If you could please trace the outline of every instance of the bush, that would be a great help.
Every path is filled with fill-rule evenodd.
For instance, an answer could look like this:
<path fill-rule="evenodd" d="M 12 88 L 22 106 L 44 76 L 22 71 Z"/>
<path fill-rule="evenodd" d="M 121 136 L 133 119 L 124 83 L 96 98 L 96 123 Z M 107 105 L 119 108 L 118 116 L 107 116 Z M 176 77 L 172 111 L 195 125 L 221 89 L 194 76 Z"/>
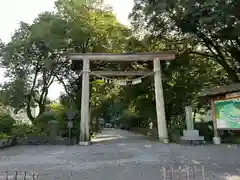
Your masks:
<path fill-rule="evenodd" d="M 80 115 L 76 108 L 72 107 L 69 108 L 61 104 L 57 103 L 53 104 L 51 104 L 51 110 L 55 115 L 57 122 L 58 120 L 59 135 L 63 137 L 68 137 L 68 133 L 67 122 L 68 122 L 67 118 L 65 114 L 68 112 L 76 112 L 75 119 L 74 117 L 73 124 L 72 133 L 72 137 L 79 137 L 79 131 L 80 127 L 79 121 L 80 123 Z"/>
<path fill-rule="evenodd" d="M 126 110 L 122 115 L 117 121 L 118 126 L 119 125 L 122 125 L 127 128 L 140 127 L 146 127 L 147 124 L 146 123 L 147 120 L 145 120 L 137 115 L 135 112 L 133 112 Z"/>
<path fill-rule="evenodd" d="M 226 131 L 221 131 L 219 134 L 221 138 L 221 141 L 224 143 L 239 144 L 240 144 L 240 135 L 239 131 L 229 130 L 224 130 Z"/>
<path fill-rule="evenodd" d="M 11 133 L 13 127 L 15 122 L 15 119 L 11 117 L 8 113 L 2 112 L 0 112 L 0 132 L 5 133 Z"/>
<path fill-rule="evenodd" d="M 8 135 L 4 133 L 1 133 L 0 131 L 0 140 L 7 139 L 8 137 Z"/>
<path fill-rule="evenodd" d="M 20 124 L 16 125 L 13 127 L 11 135 L 12 135 L 19 137 L 23 137 L 32 136 L 47 135 L 43 132 L 42 131 L 42 130 L 32 125 L 24 124 Z"/>
<path fill-rule="evenodd" d="M 212 142 L 213 134 L 213 123 L 211 122 L 202 122 L 200 123 L 195 123 L 195 129 L 199 130 L 199 134 L 200 136 L 204 136 L 205 141 L 210 142 Z"/>
<path fill-rule="evenodd" d="M 44 112 L 44 113 L 40 115 L 35 119 L 33 123 L 35 126 L 43 131 L 48 131 L 48 129 L 49 125 L 48 125 L 50 121 L 55 120 L 56 120 L 56 118 L 55 113 L 51 112 Z"/>
<path fill-rule="evenodd" d="M 185 128 L 185 121 L 182 116 L 173 116 L 173 118 L 172 116 L 168 122 L 168 130 L 169 140 L 173 142 L 177 142 L 179 141 L 181 136 L 182 136 L 182 133 Z"/>

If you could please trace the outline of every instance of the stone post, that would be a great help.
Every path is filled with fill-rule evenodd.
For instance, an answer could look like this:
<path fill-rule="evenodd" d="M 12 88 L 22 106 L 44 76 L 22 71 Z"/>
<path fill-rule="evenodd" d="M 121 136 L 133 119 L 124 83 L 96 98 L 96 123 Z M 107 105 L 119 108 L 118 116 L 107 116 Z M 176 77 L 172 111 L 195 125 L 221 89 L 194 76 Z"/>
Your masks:
<path fill-rule="evenodd" d="M 155 94 L 156 106 L 157 116 L 158 132 L 159 140 L 165 142 L 163 143 L 168 143 L 168 136 L 166 120 L 164 103 L 164 99 L 162 83 L 162 74 L 161 70 L 160 61 L 157 57 L 153 62 L 154 68 L 154 78 L 155 90 Z"/>
<path fill-rule="evenodd" d="M 184 136 L 180 137 L 181 143 L 194 145 L 203 144 L 204 142 L 204 138 L 203 136 L 199 136 L 199 131 L 194 129 L 194 126 L 192 113 L 193 111 L 191 106 L 186 106 L 185 109 L 185 118 L 187 129 L 185 130 L 183 130 L 183 135 Z"/>
<path fill-rule="evenodd" d="M 190 106 L 186 106 L 185 109 L 186 118 L 185 121 L 186 119 L 187 130 L 193 130 L 194 128 L 193 120 L 192 113 L 192 107 Z"/>
<path fill-rule="evenodd" d="M 58 121 L 54 120 L 50 120 L 52 121 L 49 121 L 48 126 L 49 124 L 49 128 L 50 136 L 51 140 L 56 140 L 57 139 L 58 131 Z"/>
<path fill-rule="evenodd" d="M 83 65 L 82 82 L 82 88 L 81 105 L 81 113 L 80 134 L 80 140 L 79 144 L 82 145 L 88 145 L 89 141 L 90 141 L 89 136 L 89 88 L 90 90 L 89 83 L 89 79 L 90 63 L 89 59 L 85 58 L 87 59 L 83 59 Z"/>

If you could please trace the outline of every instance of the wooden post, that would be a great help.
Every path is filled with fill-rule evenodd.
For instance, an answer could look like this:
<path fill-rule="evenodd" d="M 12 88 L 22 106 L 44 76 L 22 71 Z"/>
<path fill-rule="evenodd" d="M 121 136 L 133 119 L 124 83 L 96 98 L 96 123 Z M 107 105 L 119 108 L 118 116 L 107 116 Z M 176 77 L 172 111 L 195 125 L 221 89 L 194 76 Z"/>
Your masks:
<path fill-rule="evenodd" d="M 164 99 L 162 83 L 162 74 L 161 70 L 160 61 L 158 58 L 155 58 L 154 61 L 154 70 L 155 74 L 154 74 L 155 92 L 156 106 L 157 116 L 158 132 L 159 140 L 163 141 L 164 143 L 168 143 L 168 136 L 166 120 L 165 110 L 164 103 Z"/>
<path fill-rule="evenodd" d="M 214 103 L 214 99 L 211 99 L 211 104 L 212 114 L 212 118 L 214 131 L 213 144 L 219 145 L 220 143 L 221 145 L 221 139 L 218 133 L 217 126 L 216 116 L 215 112 Z"/>
<path fill-rule="evenodd" d="M 215 110 L 214 105 L 214 101 L 215 100 L 211 99 L 211 105 L 212 115 L 213 129 L 214 133 L 214 137 L 218 137 L 217 125 L 216 118 Z"/>
<path fill-rule="evenodd" d="M 89 88 L 90 90 L 89 83 L 89 77 L 90 63 L 89 59 L 85 58 L 84 60 L 83 58 L 83 65 L 82 82 L 82 89 L 81 106 L 81 116 L 80 131 L 81 129 L 80 136 L 80 140 L 79 144 L 82 145 L 87 145 L 89 142 Z"/>

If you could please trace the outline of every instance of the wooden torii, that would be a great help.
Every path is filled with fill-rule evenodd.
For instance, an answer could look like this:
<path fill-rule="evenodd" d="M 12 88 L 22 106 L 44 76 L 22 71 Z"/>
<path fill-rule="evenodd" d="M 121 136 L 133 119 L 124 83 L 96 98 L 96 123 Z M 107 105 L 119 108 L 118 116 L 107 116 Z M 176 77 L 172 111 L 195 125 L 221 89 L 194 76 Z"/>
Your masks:
<path fill-rule="evenodd" d="M 82 88 L 81 111 L 80 136 L 79 145 L 88 145 L 90 141 L 89 132 L 89 124 L 90 120 L 89 111 L 89 89 L 90 85 L 89 81 L 90 65 L 90 61 L 113 61 L 117 62 L 140 61 L 153 61 L 154 68 L 153 70 L 154 74 L 155 94 L 156 106 L 157 118 L 158 132 L 159 140 L 163 141 L 164 143 L 168 143 L 168 135 L 166 121 L 163 90 L 162 83 L 162 74 L 161 70 L 160 61 L 165 60 L 175 60 L 175 53 L 171 52 L 149 52 L 145 53 L 130 53 L 132 54 L 126 53 L 120 54 L 106 53 L 76 53 L 68 54 L 68 56 L 71 60 L 75 60 L 83 61 L 82 82 Z M 109 76 L 122 76 L 145 75 L 150 72 L 144 71 L 126 71 L 128 72 L 120 71 L 93 71 L 94 74 Z"/>

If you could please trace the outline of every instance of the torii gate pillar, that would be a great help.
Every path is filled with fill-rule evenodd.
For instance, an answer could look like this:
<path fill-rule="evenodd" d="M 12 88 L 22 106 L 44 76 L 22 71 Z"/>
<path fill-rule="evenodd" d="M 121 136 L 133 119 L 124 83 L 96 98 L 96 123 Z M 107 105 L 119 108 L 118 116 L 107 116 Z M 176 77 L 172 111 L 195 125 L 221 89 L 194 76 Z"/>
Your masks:
<path fill-rule="evenodd" d="M 162 83 L 162 74 L 160 62 L 159 58 L 155 58 L 153 61 L 154 67 L 154 76 L 155 92 L 156 110 L 157 114 L 157 118 L 158 132 L 159 140 L 165 142 L 163 143 L 168 143 L 168 136 L 166 119 L 164 103 L 164 99 Z"/>
<path fill-rule="evenodd" d="M 88 58 L 84 58 L 86 59 L 83 59 L 83 64 L 82 83 L 82 87 L 81 106 L 81 114 L 80 131 L 79 144 L 82 145 L 88 145 L 90 141 L 89 132 L 89 119 L 90 121 L 89 112 L 89 92 L 90 88 L 89 79 L 90 65 L 90 61 Z"/>

